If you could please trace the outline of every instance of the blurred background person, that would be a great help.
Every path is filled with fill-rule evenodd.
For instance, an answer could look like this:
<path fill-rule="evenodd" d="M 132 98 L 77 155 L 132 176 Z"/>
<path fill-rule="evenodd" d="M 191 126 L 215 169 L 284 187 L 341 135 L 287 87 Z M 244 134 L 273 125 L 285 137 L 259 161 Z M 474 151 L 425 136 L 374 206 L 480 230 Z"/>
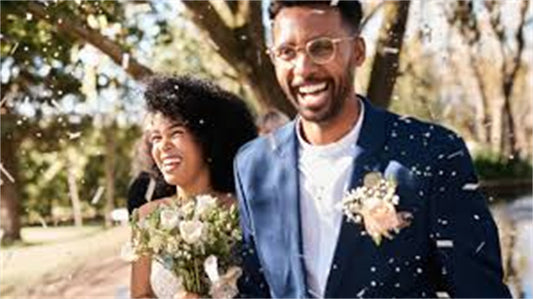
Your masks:
<path fill-rule="evenodd" d="M 264 135 L 269 133 L 284 125 L 290 121 L 289 117 L 284 114 L 278 110 L 274 109 L 269 109 L 268 111 L 260 116 L 257 123 L 258 125 L 260 135 Z"/>

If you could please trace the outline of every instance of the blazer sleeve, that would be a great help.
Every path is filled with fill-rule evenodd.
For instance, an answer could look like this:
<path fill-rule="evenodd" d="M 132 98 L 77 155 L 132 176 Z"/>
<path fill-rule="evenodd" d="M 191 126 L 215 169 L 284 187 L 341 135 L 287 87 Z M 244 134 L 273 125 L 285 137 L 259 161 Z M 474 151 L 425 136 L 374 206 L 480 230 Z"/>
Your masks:
<path fill-rule="evenodd" d="M 236 194 L 239 202 L 240 222 L 242 233 L 242 246 L 241 250 L 242 262 L 242 267 L 243 273 L 239 279 L 238 284 L 240 298 L 270 298 L 270 293 L 269 288 L 262 271 L 255 245 L 253 234 L 253 225 L 252 227 L 247 201 L 242 185 L 237 164 L 237 160 L 235 160 L 234 167 L 236 190 Z"/>
<path fill-rule="evenodd" d="M 440 276 L 440 291 L 446 292 L 449 296 L 463 298 L 473 297 L 480 298 L 510 298 L 511 294 L 503 281 L 503 274 L 500 247 L 497 228 L 489 210 L 485 198 L 477 188 L 478 182 L 473 166 L 472 160 L 464 143 L 460 138 L 455 138 L 448 149 L 435 155 L 435 168 L 433 172 L 433 179 L 431 187 L 430 214 L 431 231 L 430 236 L 435 259 L 437 272 Z"/>

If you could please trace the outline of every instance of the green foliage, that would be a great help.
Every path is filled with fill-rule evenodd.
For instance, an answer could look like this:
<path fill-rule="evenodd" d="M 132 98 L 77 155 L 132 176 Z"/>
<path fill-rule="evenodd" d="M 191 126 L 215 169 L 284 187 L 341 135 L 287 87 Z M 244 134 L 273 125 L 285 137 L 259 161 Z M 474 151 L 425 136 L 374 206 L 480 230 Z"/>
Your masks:
<path fill-rule="evenodd" d="M 104 159 L 105 161 L 104 134 L 113 134 L 115 145 L 115 206 L 125 206 L 128 187 L 131 179 L 131 161 L 135 142 L 140 134 L 139 127 L 133 126 L 124 128 L 116 126 L 109 128 L 98 128 L 91 125 L 90 119 L 86 118 L 78 125 L 67 124 L 63 130 L 54 130 L 57 134 L 54 139 L 46 138 L 26 138 L 20 146 L 19 157 L 19 165 L 22 188 L 23 221 L 28 224 L 33 224 L 71 218 L 71 206 L 67 181 L 67 162 L 69 151 L 73 151 L 76 158 L 75 168 L 79 195 L 82 202 L 82 212 L 86 218 L 102 214 L 105 203 L 105 193 L 96 204 L 90 204 L 99 187 L 105 187 Z M 56 118 L 51 124 L 58 123 Z"/>
<path fill-rule="evenodd" d="M 504 179 L 531 179 L 533 172 L 533 167 L 531 162 L 517 157 L 507 158 L 509 157 L 503 157 L 499 154 L 486 151 L 488 152 L 482 152 L 474 156 L 474 166 L 481 180 Z"/>

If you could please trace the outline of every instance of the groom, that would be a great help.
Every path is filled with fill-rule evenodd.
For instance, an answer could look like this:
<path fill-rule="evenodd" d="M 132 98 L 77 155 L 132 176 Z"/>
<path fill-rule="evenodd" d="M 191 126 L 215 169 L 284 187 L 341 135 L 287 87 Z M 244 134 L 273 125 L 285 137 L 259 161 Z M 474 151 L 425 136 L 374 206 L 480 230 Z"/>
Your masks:
<path fill-rule="evenodd" d="M 365 57 L 365 44 L 357 32 L 362 13 L 360 3 L 353 1 L 339 1 L 336 6 L 324 1 L 274 1 L 270 7 L 273 35 L 273 46 L 270 50 L 279 83 L 300 114 L 295 120 L 277 131 L 249 143 L 242 148 L 235 161 L 235 172 L 245 247 L 244 256 L 244 274 L 240 282 L 241 295 L 256 297 L 382 297 L 511 297 L 503 281 L 498 237 L 495 225 L 484 198 L 476 189 L 477 181 L 469 154 L 462 140 L 454 133 L 439 126 L 400 116 L 373 107 L 367 99 L 356 95 L 354 88 L 355 69 L 363 64 Z M 369 234 L 369 223 L 383 225 L 392 218 L 378 219 L 380 215 L 364 214 L 361 222 L 356 223 L 345 216 L 340 208 L 344 192 L 365 185 L 369 181 L 392 177 L 397 183 L 395 193 L 400 200 L 395 207 L 397 213 L 410 216 L 393 236 L 377 244 Z"/>

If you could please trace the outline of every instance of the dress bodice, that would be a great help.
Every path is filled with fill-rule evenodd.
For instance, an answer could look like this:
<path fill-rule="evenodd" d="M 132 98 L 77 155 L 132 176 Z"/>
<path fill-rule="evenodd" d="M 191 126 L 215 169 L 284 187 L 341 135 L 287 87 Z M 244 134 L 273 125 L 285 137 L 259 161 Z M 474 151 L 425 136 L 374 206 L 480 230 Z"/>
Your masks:
<path fill-rule="evenodd" d="M 181 290 L 182 286 L 181 281 L 172 271 L 165 268 L 159 261 L 153 260 L 151 266 L 151 270 L 150 281 L 153 291 L 157 298 L 173 298 Z"/>

